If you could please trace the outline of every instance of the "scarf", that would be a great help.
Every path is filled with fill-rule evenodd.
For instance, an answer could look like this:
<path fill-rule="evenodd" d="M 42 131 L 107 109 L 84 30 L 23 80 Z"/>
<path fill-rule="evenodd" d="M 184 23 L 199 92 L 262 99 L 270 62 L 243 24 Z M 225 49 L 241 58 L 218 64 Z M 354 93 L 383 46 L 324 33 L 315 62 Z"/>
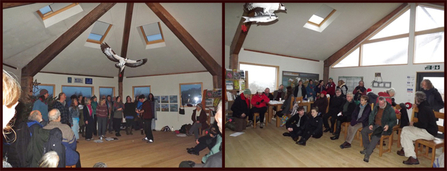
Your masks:
<path fill-rule="evenodd" d="M 362 116 L 363 112 L 365 108 L 366 104 L 364 105 L 360 104 L 359 106 L 360 108 L 359 113 L 357 119 L 358 121 Z"/>
<path fill-rule="evenodd" d="M 242 92 L 241 95 L 240 94 L 242 101 L 243 99 L 246 103 L 248 107 L 250 106 L 249 101 L 246 97 L 245 99 L 245 96 Z"/>
<path fill-rule="evenodd" d="M 91 105 L 87 105 L 89 112 L 89 116 L 92 116 L 92 110 L 93 112 Z"/>

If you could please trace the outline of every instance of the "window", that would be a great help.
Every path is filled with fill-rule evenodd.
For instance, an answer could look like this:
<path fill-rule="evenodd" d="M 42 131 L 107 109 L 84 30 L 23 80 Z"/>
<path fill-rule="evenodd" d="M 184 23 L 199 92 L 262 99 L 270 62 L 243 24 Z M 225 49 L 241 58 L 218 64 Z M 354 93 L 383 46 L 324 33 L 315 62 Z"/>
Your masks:
<path fill-rule="evenodd" d="M 248 75 L 249 87 L 253 95 L 257 90 L 261 90 L 264 91 L 264 89 L 268 87 L 272 92 L 272 90 L 276 90 L 278 81 L 278 75 L 279 67 L 277 66 L 273 66 L 254 64 L 244 63 L 240 63 L 240 67 L 239 65 L 240 70 L 248 71 Z"/>
<path fill-rule="evenodd" d="M 371 40 L 398 35 L 407 34 L 409 33 L 410 14 L 410 10 L 408 10 L 400 16 L 389 24 L 383 29 L 371 38 L 369 39 Z"/>
<path fill-rule="evenodd" d="M 98 98 L 98 102 L 103 96 L 106 98 L 110 95 L 112 97 L 116 96 L 114 94 L 114 89 L 116 88 L 112 87 L 99 87 L 99 97 L 96 98 Z M 124 102 L 126 101 L 124 100 L 126 99 L 122 98 Z"/>
<path fill-rule="evenodd" d="M 43 22 L 45 27 L 46 28 L 61 21 L 73 16 L 83 11 L 82 7 L 77 3 L 55 3 L 45 6 L 38 10 L 36 12 Z"/>
<path fill-rule="evenodd" d="M 40 91 L 43 89 L 46 89 L 48 91 L 49 95 L 48 97 L 54 97 L 55 95 L 54 96 L 55 85 L 53 84 L 40 84 L 36 87 L 38 88 L 34 88 L 33 95 L 37 97 L 40 95 Z"/>
<path fill-rule="evenodd" d="M 153 23 L 145 25 L 138 27 L 138 29 L 146 45 L 146 49 L 150 49 L 159 47 L 163 47 L 165 46 L 163 34 L 161 29 L 160 22 L 155 22 L 157 23 Z"/>
<path fill-rule="evenodd" d="M 425 63 L 444 62 L 444 40 L 445 42 L 444 33 L 444 10 L 420 5 L 416 7 L 416 23 L 415 30 L 416 28 L 415 39 L 415 48 L 414 63 Z"/>
<path fill-rule="evenodd" d="M 94 93 L 93 91 L 93 87 L 91 86 L 67 86 L 63 85 L 62 88 L 62 92 L 64 92 L 67 98 L 66 99 L 67 104 L 70 105 L 71 103 L 71 96 L 75 95 L 77 96 L 82 95 L 82 96 L 87 98 L 91 98 Z"/>
<path fill-rule="evenodd" d="M 315 25 L 319 27 L 330 17 L 334 14 L 336 10 L 326 5 L 322 5 L 316 13 L 312 15 L 310 19 L 307 22 L 307 23 Z"/>
<path fill-rule="evenodd" d="M 133 89 L 133 93 L 132 93 L 134 97 L 138 97 L 138 96 L 142 95 L 146 96 L 144 97 L 147 98 L 151 91 L 150 90 L 150 86 L 133 86 L 132 89 Z"/>
<path fill-rule="evenodd" d="M 183 83 L 179 85 L 180 91 L 181 104 L 182 106 L 185 105 L 185 106 L 189 104 L 192 105 L 196 105 L 202 102 L 202 91 L 203 93 L 202 87 L 203 87 L 201 82 L 199 83 Z M 163 111 L 163 107 L 162 105 L 162 109 Z M 163 102 L 163 97 L 162 100 Z"/>
<path fill-rule="evenodd" d="M 362 60 L 361 65 L 364 66 L 376 65 L 395 64 L 406 64 L 408 59 L 408 38 L 402 38 L 398 39 L 395 39 L 384 41 L 372 43 L 364 44 L 362 51 Z"/>
<path fill-rule="evenodd" d="M 360 54 L 359 49 L 361 48 L 358 48 L 356 49 L 335 65 L 334 68 L 343 67 L 347 67 L 358 66 L 359 64 L 359 52 Z"/>
<path fill-rule="evenodd" d="M 444 27 L 444 10 L 438 9 L 422 6 L 417 6 L 416 9 L 416 31 L 428 30 L 428 29 Z"/>
<path fill-rule="evenodd" d="M 112 26 L 112 24 L 110 24 L 100 21 L 96 21 L 94 24 L 94 25 L 91 32 L 88 37 L 87 42 L 99 44 L 101 44 L 104 40 Z"/>

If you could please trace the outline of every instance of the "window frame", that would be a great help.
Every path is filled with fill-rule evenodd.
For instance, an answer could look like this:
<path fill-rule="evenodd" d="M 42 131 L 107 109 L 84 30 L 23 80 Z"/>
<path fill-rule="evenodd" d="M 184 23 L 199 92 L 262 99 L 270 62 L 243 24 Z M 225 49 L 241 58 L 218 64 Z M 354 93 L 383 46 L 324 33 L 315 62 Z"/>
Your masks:
<path fill-rule="evenodd" d="M 278 88 L 280 84 L 279 83 L 280 79 L 279 81 L 280 73 L 280 67 L 278 66 L 273 65 L 261 64 L 254 63 L 244 62 L 239 62 L 238 66 L 238 70 L 240 70 L 240 66 L 241 64 L 252 65 L 260 66 L 269 67 L 275 67 L 276 69 L 276 87 Z M 248 82 L 251 79 L 249 78 L 245 80 Z M 249 90 L 249 87 L 245 87 L 248 88 Z M 247 75 L 246 77 L 248 77 Z"/>
<path fill-rule="evenodd" d="M 200 84 L 201 88 L 201 91 L 200 91 L 202 98 L 200 100 L 202 101 L 204 95 L 203 92 L 204 88 L 203 87 L 203 82 L 189 82 L 187 83 L 179 83 L 179 93 L 178 100 L 179 100 L 177 104 L 179 104 L 179 106 L 187 107 L 188 107 L 187 105 L 185 106 L 183 104 L 182 94 L 181 91 L 182 85 L 191 85 Z M 202 102 L 201 103 L 197 103 L 197 104 L 201 104 Z M 168 98 L 169 100 L 169 96 L 168 94 Z M 196 106 L 191 106 L 194 107 Z"/>
<path fill-rule="evenodd" d="M 149 95 L 152 91 L 151 90 L 151 86 L 149 85 L 142 85 L 138 86 L 132 86 L 132 95 L 133 97 L 131 98 L 135 98 L 135 88 L 142 87 L 149 87 Z M 145 95 L 145 98 L 147 98 L 147 95 Z"/>
<path fill-rule="evenodd" d="M 101 86 L 99 86 L 98 91 L 99 89 L 98 95 L 98 99 L 101 99 L 101 95 L 100 92 L 101 88 L 112 88 L 112 97 L 115 97 L 115 87 Z"/>
<path fill-rule="evenodd" d="M 145 25 L 140 26 L 138 27 L 143 35 L 144 39 L 146 43 L 146 45 L 149 45 L 159 43 L 165 42 L 165 41 L 162 29 L 161 28 L 160 22 L 157 22 L 159 30 L 160 30 L 160 32 L 162 39 L 152 41 L 148 41 L 146 33 L 145 34 L 143 26 Z M 152 24 L 154 23 L 149 23 Z M 145 24 L 148 25 L 150 24 Z"/>
<path fill-rule="evenodd" d="M 315 23 L 311 21 L 309 21 L 310 17 L 307 22 L 309 24 L 315 25 L 313 26 L 321 27 L 321 25 L 323 25 L 336 11 L 334 8 L 323 20 L 320 24 Z M 314 13 L 313 15 L 315 15 Z"/>
<path fill-rule="evenodd" d="M 55 84 L 40 84 L 37 86 L 52 86 L 53 88 L 53 98 L 54 98 L 56 93 L 55 92 Z M 38 97 L 37 95 L 36 97 Z M 33 95 L 34 95 L 34 94 L 33 93 Z"/>
<path fill-rule="evenodd" d="M 104 34 L 101 38 L 100 41 L 95 40 L 87 38 L 87 40 L 85 41 L 92 43 L 100 44 L 104 42 L 105 37 L 106 37 L 110 30 L 113 25 L 114 24 L 112 24 L 105 22 L 104 23 L 110 24 L 109 25 L 109 26 Z M 95 23 L 99 21 L 98 19 Z M 91 30 L 89 34 L 90 36 L 91 32 Z M 102 22 L 104 21 L 100 21 Z"/>
<path fill-rule="evenodd" d="M 79 5 L 79 3 L 73 3 L 69 5 L 56 11 L 53 11 L 53 9 L 51 9 L 51 4 L 47 6 L 50 6 L 51 11 L 47 13 L 43 14 L 40 11 L 40 9 L 36 11 L 38 15 L 39 15 L 42 20 L 45 20 L 56 15 L 73 7 Z"/>

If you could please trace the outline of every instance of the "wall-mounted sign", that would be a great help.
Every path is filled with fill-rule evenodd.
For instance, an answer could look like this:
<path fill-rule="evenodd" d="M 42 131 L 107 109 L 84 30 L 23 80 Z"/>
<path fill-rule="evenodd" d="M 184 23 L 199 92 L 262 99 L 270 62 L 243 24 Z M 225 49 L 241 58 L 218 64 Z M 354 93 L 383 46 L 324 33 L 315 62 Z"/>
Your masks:
<path fill-rule="evenodd" d="M 92 82 L 92 78 L 85 78 L 85 84 L 92 84 L 93 80 Z"/>
<path fill-rule="evenodd" d="M 425 68 L 425 70 L 440 70 L 440 65 L 427 65 Z"/>
<path fill-rule="evenodd" d="M 81 78 L 74 78 L 74 83 L 83 83 L 83 79 Z"/>
<path fill-rule="evenodd" d="M 72 77 L 68 77 L 68 78 L 67 82 L 70 83 L 72 83 Z"/>

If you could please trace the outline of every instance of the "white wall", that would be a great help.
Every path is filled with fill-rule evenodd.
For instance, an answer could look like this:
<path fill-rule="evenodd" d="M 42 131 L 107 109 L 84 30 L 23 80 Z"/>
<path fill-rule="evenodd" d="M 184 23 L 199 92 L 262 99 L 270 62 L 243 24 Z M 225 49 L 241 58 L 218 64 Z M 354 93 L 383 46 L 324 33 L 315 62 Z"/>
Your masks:
<path fill-rule="evenodd" d="M 279 66 L 279 84 L 282 80 L 282 71 L 292 71 L 297 72 L 312 73 L 319 74 L 319 78 L 322 79 L 323 77 L 324 61 L 320 61 L 318 62 L 306 60 L 299 59 L 268 54 L 248 51 L 241 49 L 239 56 L 239 62 L 243 62 L 261 64 Z M 225 64 L 226 68 L 229 68 L 230 57 L 229 56 L 230 47 L 225 45 Z"/>
<path fill-rule="evenodd" d="M 179 83 L 186 83 L 203 82 L 203 90 L 205 89 L 212 90 L 213 88 L 212 75 L 208 72 L 201 72 L 199 73 L 193 73 L 170 75 L 154 76 L 146 77 L 128 78 L 124 78 L 123 83 L 123 96 L 132 95 L 132 86 L 145 86 L 150 85 L 151 89 L 150 91 L 156 96 L 167 95 L 176 95 L 180 97 Z M 175 130 L 179 129 L 184 124 L 192 123 L 191 119 L 192 111 L 196 108 L 192 107 L 185 107 L 185 115 L 181 115 L 176 112 L 157 112 L 156 130 L 160 130 L 164 126 L 174 127 Z M 177 100 L 180 102 L 180 99 Z"/>
<path fill-rule="evenodd" d="M 19 82 L 20 84 L 21 80 L 21 69 L 14 69 L 7 66 L 3 65 L 3 69 L 8 72 L 12 74 L 12 75 L 17 77 L 17 79 Z"/>
<path fill-rule="evenodd" d="M 118 93 L 118 77 L 111 78 L 91 77 L 82 76 L 70 75 L 54 74 L 42 73 L 38 73 L 33 79 L 42 84 L 55 84 L 55 88 L 54 93 L 56 97 L 62 90 L 62 85 L 81 86 L 93 86 L 94 88 L 94 95 L 99 96 L 99 87 L 102 86 L 111 87 L 115 87 L 115 95 L 119 94 Z M 93 82 L 93 84 L 78 83 L 74 83 L 74 78 L 82 78 L 84 82 L 86 77 L 87 78 L 92 78 Z M 68 77 L 72 77 L 72 83 L 68 83 Z"/>
<path fill-rule="evenodd" d="M 396 103 L 405 103 L 407 102 L 414 103 L 414 96 L 415 90 L 412 95 L 407 93 L 407 76 L 413 76 L 416 80 L 416 73 L 419 72 L 435 72 L 435 71 L 425 70 L 426 65 L 432 65 L 430 64 L 418 64 L 416 65 L 410 64 L 407 65 L 391 66 L 358 67 L 346 68 L 330 68 L 329 77 L 334 78 L 334 81 L 337 82 L 339 76 L 363 76 L 366 89 L 367 88 L 371 88 L 375 94 L 386 90 L 386 88 L 372 88 L 372 81 L 374 80 L 376 72 L 380 72 L 382 77 L 383 81 L 387 82 L 391 82 L 391 86 L 396 90 L 395 99 Z M 437 63 L 441 66 L 440 70 L 435 70 L 438 72 L 444 72 L 444 64 Z M 416 84 L 420 84 L 415 81 L 413 89 L 414 91 L 416 88 Z M 408 113 L 411 118 L 412 111 L 413 110 L 409 110 Z"/>

